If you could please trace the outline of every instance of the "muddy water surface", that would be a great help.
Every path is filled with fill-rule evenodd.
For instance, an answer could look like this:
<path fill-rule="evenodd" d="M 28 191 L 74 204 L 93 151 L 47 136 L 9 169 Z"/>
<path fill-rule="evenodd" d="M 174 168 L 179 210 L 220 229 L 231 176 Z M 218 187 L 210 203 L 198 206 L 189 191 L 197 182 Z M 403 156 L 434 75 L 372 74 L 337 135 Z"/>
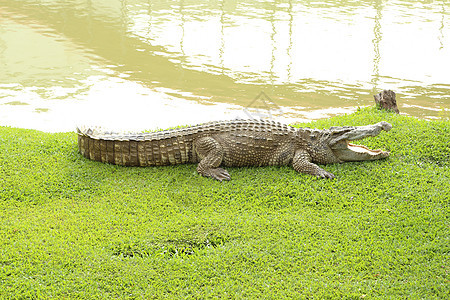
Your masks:
<path fill-rule="evenodd" d="M 210 120 L 252 117 L 270 118 L 290 122 L 321 118 L 353 111 L 359 106 L 373 105 L 373 95 L 383 89 L 396 90 L 401 113 L 429 119 L 450 117 L 450 5 L 448 1 L 206 1 L 200 4 L 195 1 L 95 0 L 0 0 L 0 124 L 51 131 L 71 131 L 76 124 L 89 124 L 125 130 L 147 129 L 197 123 Z"/>

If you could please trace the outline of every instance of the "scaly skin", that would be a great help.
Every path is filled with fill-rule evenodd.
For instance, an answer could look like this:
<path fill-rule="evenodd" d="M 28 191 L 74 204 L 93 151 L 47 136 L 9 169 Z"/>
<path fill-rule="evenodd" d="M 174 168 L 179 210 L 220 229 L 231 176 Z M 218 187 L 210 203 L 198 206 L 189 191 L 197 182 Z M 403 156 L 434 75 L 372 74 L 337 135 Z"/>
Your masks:
<path fill-rule="evenodd" d="M 335 176 L 321 168 L 314 163 L 326 164 L 352 161 L 382 159 L 390 155 L 387 151 L 371 150 L 365 147 L 348 144 L 348 141 L 360 139 L 369 136 L 376 136 L 383 130 L 388 131 L 392 126 L 386 122 L 382 122 L 372 125 L 356 127 L 333 127 L 327 130 L 319 130 L 307 128 L 296 128 L 272 121 L 256 120 L 234 120 L 207 123 L 195 126 L 158 132 L 131 134 L 124 134 L 104 133 L 89 129 L 82 130 L 78 129 L 78 140 L 79 150 L 83 156 L 93 160 L 114 164 L 128 166 L 159 166 L 189 163 L 198 163 L 197 172 L 203 176 L 213 178 L 220 181 L 231 179 L 229 173 L 219 166 L 231 167 L 250 166 L 273 166 L 292 165 L 296 171 L 316 176 L 320 178 L 334 178 Z"/>

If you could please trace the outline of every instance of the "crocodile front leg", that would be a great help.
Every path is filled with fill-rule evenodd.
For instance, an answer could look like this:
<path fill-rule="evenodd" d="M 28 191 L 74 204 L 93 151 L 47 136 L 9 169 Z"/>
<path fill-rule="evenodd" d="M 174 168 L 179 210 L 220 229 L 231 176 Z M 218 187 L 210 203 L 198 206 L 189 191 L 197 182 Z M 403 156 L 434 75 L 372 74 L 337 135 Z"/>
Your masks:
<path fill-rule="evenodd" d="M 311 162 L 311 158 L 310 156 L 306 151 L 302 150 L 297 150 L 295 153 L 293 160 L 293 168 L 298 172 L 312 175 L 321 178 L 331 179 L 335 178 L 335 175 L 321 168 L 315 164 Z"/>
<path fill-rule="evenodd" d="M 206 177 L 210 177 L 220 181 L 225 180 L 231 180 L 229 173 L 225 169 L 219 168 L 219 167 L 222 162 L 223 156 L 223 148 L 214 138 L 210 137 L 204 137 L 199 139 L 194 142 L 195 150 L 199 158 L 201 159 L 199 163 L 197 168 L 197 172 L 201 175 Z"/>

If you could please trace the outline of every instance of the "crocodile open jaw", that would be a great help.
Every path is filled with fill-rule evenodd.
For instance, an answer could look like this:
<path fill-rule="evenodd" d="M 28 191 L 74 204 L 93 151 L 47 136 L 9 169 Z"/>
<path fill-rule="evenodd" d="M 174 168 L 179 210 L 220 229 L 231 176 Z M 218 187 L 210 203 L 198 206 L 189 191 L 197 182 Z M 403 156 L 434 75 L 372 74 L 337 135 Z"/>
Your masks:
<path fill-rule="evenodd" d="M 352 161 L 359 161 L 383 159 L 389 156 L 389 152 L 379 149 L 373 150 L 363 145 L 357 145 L 349 142 L 351 141 L 363 139 L 367 137 L 371 137 L 376 136 L 382 132 L 380 131 L 389 131 L 392 127 L 392 125 L 386 122 L 379 122 L 379 123 L 371 125 L 355 127 L 349 127 L 347 130 L 336 133 L 332 140 L 330 147 L 338 159 L 343 162 Z"/>

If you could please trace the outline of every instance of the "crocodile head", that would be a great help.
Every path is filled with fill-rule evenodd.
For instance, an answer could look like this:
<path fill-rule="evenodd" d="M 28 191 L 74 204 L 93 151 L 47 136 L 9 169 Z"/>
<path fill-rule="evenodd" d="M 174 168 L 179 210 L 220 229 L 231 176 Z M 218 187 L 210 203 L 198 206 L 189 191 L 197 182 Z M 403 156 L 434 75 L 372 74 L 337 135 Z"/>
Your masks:
<path fill-rule="evenodd" d="M 389 152 L 378 149 L 379 150 L 372 150 L 365 146 L 352 144 L 351 141 L 360 140 L 369 137 L 377 136 L 382 131 L 389 131 L 392 127 L 392 125 L 384 121 L 376 124 L 364 126 L 358 126 L 332 127 L 327 130 L 313 130 L 309 136 L 309 143 L 310 147 L 308 151 L 311 157 L 313 162 L 325 164 L 334 163 L 338 163 L 354 161 L 361 161 L 382 159 L 389 156 Z"/>
<path fill-rule="evenodd" d="M 352 141 L 364 139 L 364 138 L 377 136 L 382 131 L 389 131 L 392 127 L 392 125 L 383 121 L 376 124 L 364 126 L 352 127 L 331 127 L 326 137 L 326 143 L 333 153 L 335 157 L 341 162 L 374 160 L 381 159 L 389 157 L 389 152 L 380 149 L 374 150 L 368 148 L 362 145 L 357 145 L 350 143 Z"/>

